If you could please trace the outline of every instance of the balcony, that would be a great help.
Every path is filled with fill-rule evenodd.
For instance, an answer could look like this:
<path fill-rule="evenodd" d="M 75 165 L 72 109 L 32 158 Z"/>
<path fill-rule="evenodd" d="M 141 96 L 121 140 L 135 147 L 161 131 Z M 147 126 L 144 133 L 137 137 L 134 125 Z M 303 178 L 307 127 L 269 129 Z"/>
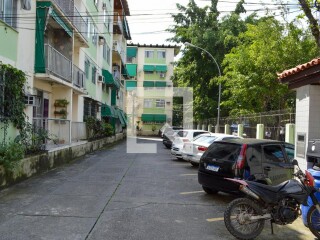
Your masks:
<path fill-rule="evenodd" d="M 50 81 L 54 81 L 63 84 L 68 85 L 72 87 L 80 93 L 84 93 L 85 87 L 85 73 L 78 67 L 73 64 L 72 61 L 67 58 L 62 54 L 50 45 L 45 43 L 45 60 L 45 74 L 50 76 L 41 77 L 41 75 L 36 76 L 39 78 L 49 79 Z"/>
<path fill-rule="evenodd" d="M 115 13 L 114 18 L 113 24 L 114 34 L 123 34 L 123 24 L 120 16 L 119 13 Z"/>
<path fill-rule="evenodd" d="M 126 53 L 125 49 L 121 43 L 120 41 L 116 40 L 113 41 L 113 46 L 112 50 L 118 53 L 121 59 L 122 63 L 124 63 L 125 65 L 126 61 Z"/>
<path fill-rule="evenodd" d="M 62 0 L 51 0 L 57 10 L 61 13 L 58 14 L 69 22 L 69 25 L 73 25 L 74 32 L 76 41 L 80 47 L 89 47 L 88 42 L 87 44 L 88 40 L 86 34 L 87 28 L 87 24 L 86 22 L 79 12 L 75 6 L 74 1 L 75 0 L 68 0 L 70 1 Z"/>

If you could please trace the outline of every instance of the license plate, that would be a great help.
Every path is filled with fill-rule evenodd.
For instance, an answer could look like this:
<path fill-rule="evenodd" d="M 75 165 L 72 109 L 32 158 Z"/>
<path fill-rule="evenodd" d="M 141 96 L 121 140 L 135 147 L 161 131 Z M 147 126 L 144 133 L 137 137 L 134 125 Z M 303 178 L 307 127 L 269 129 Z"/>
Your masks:
<path fill-rule="evenodd" d="M 216 172 L 220 169 L 219 168 L 218 166 L 211 165 L 207 165 L 206 169 L 212 171 Z"/>

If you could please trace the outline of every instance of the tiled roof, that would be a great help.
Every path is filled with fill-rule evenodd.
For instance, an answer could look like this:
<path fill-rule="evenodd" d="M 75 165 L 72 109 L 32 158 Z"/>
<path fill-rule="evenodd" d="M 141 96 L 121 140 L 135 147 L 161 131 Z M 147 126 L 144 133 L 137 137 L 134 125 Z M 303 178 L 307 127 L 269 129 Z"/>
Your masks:
<path fill-rule="evenodd" d="M 320 65 L 320 58 L 316 58 L 312 60 L 311 61 L 297 66 L 288 70 L 283 71 L 282 73 L 278 74 L 278 79 L 280 80 L 291 75 L 293 75 L 304 70 L 316 65 Z"/>

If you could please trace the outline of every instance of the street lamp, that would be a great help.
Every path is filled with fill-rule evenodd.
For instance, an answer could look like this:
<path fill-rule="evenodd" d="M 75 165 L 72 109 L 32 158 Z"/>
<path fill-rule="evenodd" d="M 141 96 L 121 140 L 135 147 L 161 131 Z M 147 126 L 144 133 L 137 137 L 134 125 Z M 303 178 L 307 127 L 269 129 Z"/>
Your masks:
<path fill-rule="evenodd" d="M 215 127 L 215 132 L 218 133 L 219 133 L 219 129 L 220 115 L 220 109 L 221 93 L 221 83 L 219 83 L 219 87 L 218 100 L 218 110 L 217 119 L 217 123 Z M 220 68 L 215 58 L 206 50 L 202 48 L 192 44 L 188 42 L 185 42 L 184 45 L 192 47 L 197 48 L 207 53 L 214 61 L 218 69 L 219 75 L 221 78 L 221 73 Z"/>

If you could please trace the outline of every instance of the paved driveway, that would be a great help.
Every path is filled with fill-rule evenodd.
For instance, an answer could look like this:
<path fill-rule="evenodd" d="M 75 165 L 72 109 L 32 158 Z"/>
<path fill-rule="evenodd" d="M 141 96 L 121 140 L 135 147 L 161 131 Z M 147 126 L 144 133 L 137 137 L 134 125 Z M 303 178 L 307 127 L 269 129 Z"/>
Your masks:
<path fill-rule="evenodd" d="M 160 139 L 145 139 L 139 141 L 157 144 L 157 154 L 126 153 L 126 142 L 124 141 L 112 147 L 94 153 L 76 161 L 71 164 L 30 179 L 7 189 L 0 191 L 0 239 L 26 240 L 31 239 L 70 239 L 145 240 L 179 240 L 234 239 L 226 230 L 223 220 L 223 213 L 227 204 L 235 197 L 227 194 L 221 194 L 210 196 L 204 193 L 197 181 L 197 170 L 188 163 L 172 158 L 169 150 L 163 147 Z M 269 224 L 266 224 L 264 231 L 258 239 L 314 239 L 313 235 L 298 220 L 293 225 L 285 226 L 275 226 L 275 235 L 271 235 Z"/>

